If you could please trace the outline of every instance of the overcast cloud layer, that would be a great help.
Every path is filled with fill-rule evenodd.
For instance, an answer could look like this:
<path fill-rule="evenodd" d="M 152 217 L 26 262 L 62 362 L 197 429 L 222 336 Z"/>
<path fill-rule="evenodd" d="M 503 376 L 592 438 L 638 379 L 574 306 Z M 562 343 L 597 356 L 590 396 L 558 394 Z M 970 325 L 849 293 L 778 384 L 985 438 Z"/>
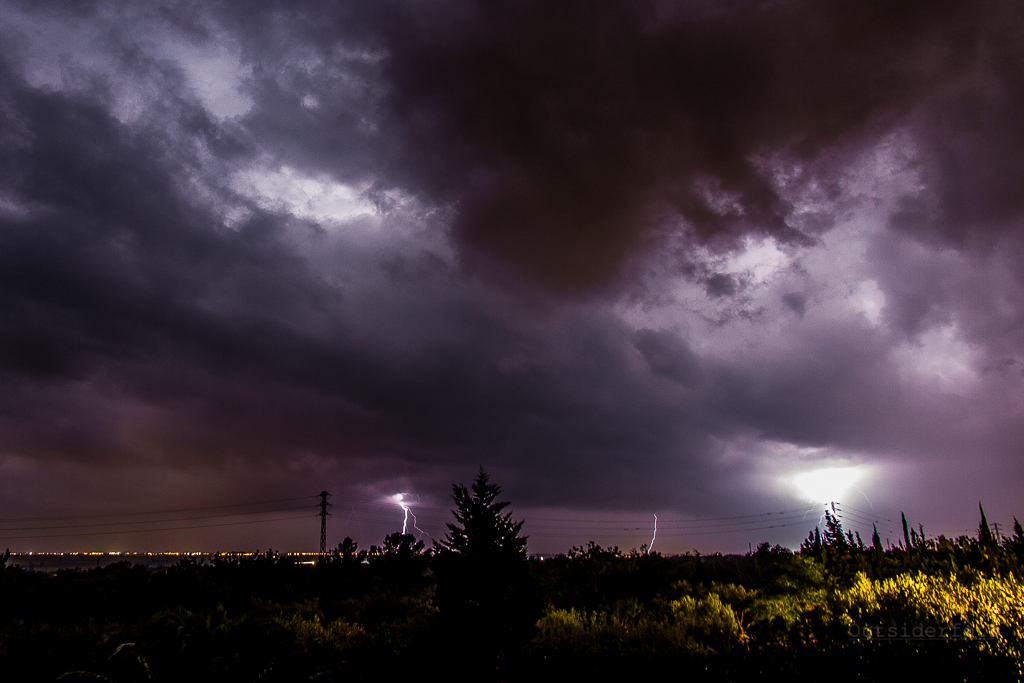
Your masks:
<path fill-rule="evenodd" d="M 448 487 L 486 467 L 523 516 L 549 520 L 711 518 L 796 508 L 809 504 L 790 478 L 823 467 L 861 467 L 860 487 L 847 493 L 866 521 L 907 514 L 931 532 L 965 533 L 977 526 L 977 501 L 999 522 L 1024 514 L 1024 14 L 1020 2 L 462 2 L 393 0 L 380 2 L 6 3 L 0 21 L 0 516 L 14 517 L 174 508 L 332 492 L 336 496 L 331 544 L 348 533 L 365 545 L 402 526 L 402 512 L 360 526 L 358 503 L 405 492 L 425 508 L 446 508 Z M 313 548 L 315 519 L 274 530 L 195 531 L 178 535 L 1 540 L 13 549 L 253 545 Z M 797 544 L 816 518 L 805 524 L 741 535 L 663 536 L 659 548 L 737 550 L 761 539 Z M 533 526 L 530 548 L 550 552 L 592 539 L 631 546 L 650 541 L 648 531 L 575 533 L 570 522 Z"/>

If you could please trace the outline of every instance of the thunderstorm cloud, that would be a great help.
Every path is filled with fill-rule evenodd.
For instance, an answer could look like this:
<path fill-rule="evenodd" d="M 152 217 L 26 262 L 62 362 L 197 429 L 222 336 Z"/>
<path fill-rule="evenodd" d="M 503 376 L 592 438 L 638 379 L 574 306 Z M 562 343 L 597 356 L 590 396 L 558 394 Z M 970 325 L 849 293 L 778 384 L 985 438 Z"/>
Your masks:
<path fill-rule="evenodd" d="M 854 504 L 872 519 L 907 513 L 932 532 L 967 533 L 982 499 L 991 519 L 1018 517 L 1024 457 L 1024 7 L 1011 0 L 697 2 L 474 0 L 127 2 L 7 2 L 0 18 L 0 516 L 207 505 L 212 500 L 269 499 L 330 490 L 341 503 L 414 493 L 423 507 L 447 508 L 450 483 L 469 481 L 482 464 L 520 510 L 575 519 L 673 514 L 680 518 L 722 517 L 805 506 L 791 477 L 816 468 L 862 467 Z M 746 549 L 747 538 L 676 539 L 663 549 Z M 565 536 L 533 531 L 530 547 L 556 550 L 591 539 Z M 402 525 L 400 508 L 391 527 L 335 527 L 367 544 Z M 759 536 L 797 544 L 807 527 Z M 308 543 L 294 529 L 274 538 L 277 545 Z"/>

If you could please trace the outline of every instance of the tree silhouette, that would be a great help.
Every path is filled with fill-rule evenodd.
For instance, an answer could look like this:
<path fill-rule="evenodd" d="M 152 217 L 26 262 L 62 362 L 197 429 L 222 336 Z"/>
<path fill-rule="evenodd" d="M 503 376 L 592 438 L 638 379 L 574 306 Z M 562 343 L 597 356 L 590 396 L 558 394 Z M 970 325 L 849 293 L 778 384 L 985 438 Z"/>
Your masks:
<path fill-rule="evenodd" d="M 501 513 L 511 503 L 495 501 L 502 489 L 497 485 L 489 483 L 489 478 L 482 466 L 472 486 L 472 496 L 464 485 L 453 485 L 453 496 L 457 509 L 452 511 L 458 524 L 447 523 L 449 531 L 444 539 L 438 543 L 439 550 L 458 553 L 470 558 L 492 561 L 507 561 L 526 560 L 527 537 L 519 537 L 524 521 L 513 521 L 510 513 Z"/>
<path fill-rule="evenodd" d="M 978 546 L 986 564 L 991 571 L 997 571 L 999 567 L 999 547 L 992 533 L 981 503 L 979 500 L 979 509 L 981 516 L 979 527 L 978 542 Z"/>
<path fill-rule="evenodd" d="M 986 547 L 990 546 L 994 544 L 994 539 L 981 503 L 979 501 L 979 508 L 981 516 L 981 520 L 979 524 L 979 532 L 978 539 L 981 544 Z"/>
<path fill-rule="evenodd" d="M 510 513 L 504 511 L 510 503 L 497 501 L 501 488 L 491 482 L 482 467 L 469 491 L 464 485 L 452 485 L 455 522 L 447 524 L 449 531 L 443 540 L 435 541 L 436 556 L 434 566 L 438 580 L 436 602 L 446 626 L 476 659 L 475 665 L 485 667 L 509 649 L 529 640 L 541 612 L 541 602 L 531 577 L 526 552 L 527 538 L 520 536 L 523 521 L 513 521 Z"/>
<path fill-rule="evenodd" d="M 344 540 L 340 543 L 336 549 L 332 550 L 331 555 L 332 561 L 339 562 L 346 564 L 353 564 L 358 562 L 358 544 L 350 537 L 346 536 Z"/>
<path fill-rule="evenodd" d="M 410 534 L 404 534 L 400 532 L 395 532 L 385 537 L 383 545 L 382 551 L 385 556 L 394 556 L 404 559 L 408 559 L 420 554 L 424 548 L 424 542 L 416 539 L 414 535 Z"/>

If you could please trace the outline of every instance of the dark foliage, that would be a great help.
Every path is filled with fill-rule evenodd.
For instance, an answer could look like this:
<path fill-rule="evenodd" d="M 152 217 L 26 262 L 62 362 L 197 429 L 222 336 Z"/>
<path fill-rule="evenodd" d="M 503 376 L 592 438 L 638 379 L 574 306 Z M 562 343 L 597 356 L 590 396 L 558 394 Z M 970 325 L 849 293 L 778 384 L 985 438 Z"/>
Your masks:
<path fill-rule="evenodd" d="M 0 567 L 0 666 L 5 680 L 212 681 L 353 681 L 379 679 L 385 662 L 388 677 L 419 676 L 439 652 L 457 658 L 461 675 L 486 681 L 588 677 L 600 681 L 635 675 L 639 670 L 684 672 L 688 681 L 748 680 L 774 673 L 794 679 L 875 680 L 903 675 L 939 680 L 1019 680 L 1024 640 L 1024 528 L 1015 520 L 1012 537 L 996 537 L 983 517 L 977 538 L 930 538 L 908 524 L 901 545 L 884 549 L 876 530 L 869 545 L 844 529 L 837 515 L 827 514 L 822 528 L 813 530 L 798 554 L 764 542 L 747 555 L 671 556 L 588 544 L 544 561 L 527 559 L 520 526 L 497 500 L 501 490 L 481 471 L 471 490 L 454 486 L 455 522 L 445 540 L 429 550 L 413 535 L 394 533 L 366 551 L 347 538 L 316 566 L 301 565 L 273 550 L 246 557 L 220 555 L 185 559 L 169 569 L 152 570 L 122 562 L 86 571 L 64 570 L 50 576 L 13 567 Z M 850 623 L 944 625 L 952 618 L 985 621 L 998 627 L 993 639 L 879 642 L 850 637 Z"/>
<path fill-rule="evenodd" d="M 519 535 L 524 522 L 512 520 L 511 513 L 503 512 L 510 503 L 497 501 L 501 488 L 489 482 L 488 476 L 481 467 L 470 492 L 463 485 L 453 485 L 454 514 L 456 523 L 448 523 L 449 532 L 444 539 L 436 544 L 437 604 L 444 627 L 466 644 L 470 658 L 487 661 L 525 643 L 532 637 L 534 625 L 541 614 L 542 606 L 536 586 L 531 575 L 526 553 L 527 539 Z"/>
<path fill-rule="evenodd" d="M 495 501 L 501 491 L 501 487 L 489 483 L 489 478 L 485 471 L 481 468 L 472 486 L 472 494 L 462 485 L 453 485 L 453 498 L 457 507 L 452 512 L 457 522 L 446 524 L 449 530 L 444 539 L 436 544 L 441 552 L 454 553 L 466 558 L 490 563 L 497 562 L 520 562 L 526 559 L 527 538 L 519 535 L 524 522 L 511 520 L 511 513 L 501 513 L 511 503 Z"/>

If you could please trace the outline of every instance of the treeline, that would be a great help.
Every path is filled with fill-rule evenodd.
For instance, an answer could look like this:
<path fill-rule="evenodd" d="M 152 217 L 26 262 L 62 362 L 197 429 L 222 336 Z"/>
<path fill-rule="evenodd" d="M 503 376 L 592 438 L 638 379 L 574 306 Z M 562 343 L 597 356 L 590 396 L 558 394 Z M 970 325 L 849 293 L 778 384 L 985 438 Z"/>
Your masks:
<path fill-rule="evenodd" d="M 912 572 L 921 572 L 934 575 L 960 574 L 980 571 L 1001 576 L 1024 576 L 1024 529 L 1015 516 L 1012 536 L 998 538 L 992 532 L 983 509 L 979 503 L 980 520 L 978 536 L 974 538 L 964 535 L 952 540 L 942 535 L 932 538 L 926 536 L 923 525 L 915 529 L 909 525 L 905 515 L 901 516 L 903 538 L 898 545 L 884 548 L 876 527 L 868 544 L 856 533 L 844 532 L 837 516 L 826 511 L 824 517 L 824 529 L 816 527 L 801 546 L 801 555 L 818 560 L 831 577 L 848 581 L 858 573 L 863 573 L 869 578 L 884 578 Z"/>
<path fill-rule="evenodd" d="M 483 680 L 579 678 L 606 680 L 657 672 L 691 680 L 744 680 L 775 672 L 797 680 L 891 680 L 902 674 L 939 680 L 1020 680 L 1024 633 L 1024 532 L 1017 523 L 1011 538 L 993 538 L 983 518 L 977 538 L 931 539 L 908 527 L 903 544 L 883 548 L 877 536 L 864 543 L 830 514 L 797 553 L 765 543 L 747 555 L 675 556 L 586 545 L 545 561 L 527 559 L 520 529 L 496 499 L 500 490 L 481 472 L 472 488 L 455 487 L 456 517 L 446 537 L 428 547 L 412 535 L 391 534 L 380 545 L 362 549 L 348 538 L 313 567 L 270 551 L 246 558 L 208 557 L 153 571 L 123 562 L 102 568 L 45 575 L 7 566 L 0 574 L 0 667 L 6 680 L 211 681 L 346 681 L 433 675 Z"/>

